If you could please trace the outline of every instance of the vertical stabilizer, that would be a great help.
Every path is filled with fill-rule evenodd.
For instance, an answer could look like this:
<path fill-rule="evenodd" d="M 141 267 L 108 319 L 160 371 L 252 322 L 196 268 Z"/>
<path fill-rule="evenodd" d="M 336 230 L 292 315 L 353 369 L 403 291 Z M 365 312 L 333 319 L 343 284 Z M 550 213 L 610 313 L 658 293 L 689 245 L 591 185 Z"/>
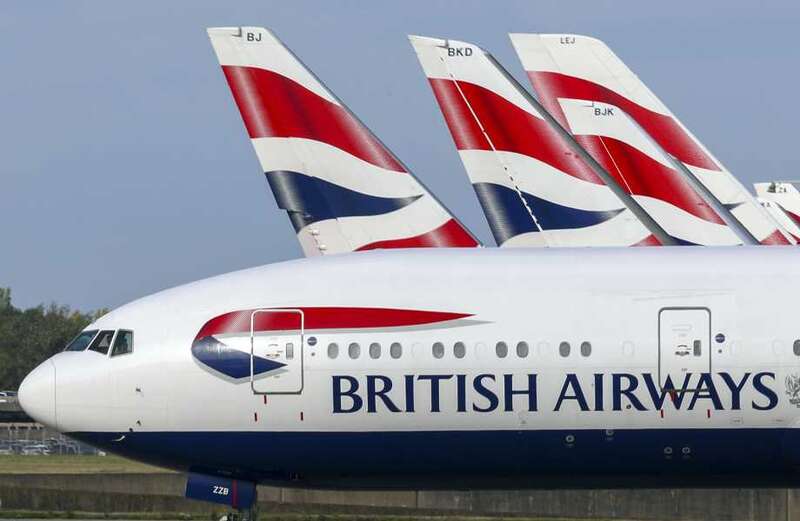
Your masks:
<path fill-rule="evenodd" d="M 743 240 L 768 244 L 789 244 L 793 243 L 739 182 L 667 108 L 625 64 L 600 40 L 578 35 L 511 34 L 511 39 L 533 86 L 542 103 L 602 162 L 615 164 L 620 176 L 630 177 L 634 171 L 658 173 L 669 183 L 636 187 L 651 196 L 710 224 L 718 224 L 729 217 Z M 642 134 L 653 140 L 658 152 L 638 146 L 644 138 Z M 727 243 L 721 235 L 709 244 Z M 692 188 L 693 181 L 702 185 L 702 191 Z M 702 194 L 707 194 L 715 200 L 707 202 Z M 714 207 L 730 214 L 721 216 Z"/>
<path fill-rule="evenodd" d="M 498 244 L 502 246 L 627 246 L 659 243 L 649 229 L 591 166 L 575 150 L 535 103 L 486 51 L 477 46 L 461 41 L 412 36 L 410 40 L 431 86 L 460 156 Z"/>
<path fill-rule="evenodd" d="M 475 247 L 479 242 L 424 187 L 385 145 L 349 111 L 347 107 L 267 29 L 254 27 L 208 28 L 208 33 L 263 170 L 279 207 L 287 212 L 306 256 L 384 248 L 445 247 Z"/>

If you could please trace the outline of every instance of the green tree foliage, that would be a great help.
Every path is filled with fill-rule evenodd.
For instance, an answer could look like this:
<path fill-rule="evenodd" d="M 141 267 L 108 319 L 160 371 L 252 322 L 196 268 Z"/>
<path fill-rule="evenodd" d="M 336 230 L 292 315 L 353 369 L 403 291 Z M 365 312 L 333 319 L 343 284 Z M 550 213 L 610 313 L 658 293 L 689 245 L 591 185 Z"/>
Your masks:
<path fill-rule="evenodd" d="M 60 351 L 87 325 L 105 311 L 87 314 L 71 310 L 67 307 L 53 304 L 47 307 L 41 306 L 24 310 L 15 308 L 11 303 L 11 291 L 7 288 L 0 288 L 0 390 L 16 390 L 25 375 L 47 358 Z"/>

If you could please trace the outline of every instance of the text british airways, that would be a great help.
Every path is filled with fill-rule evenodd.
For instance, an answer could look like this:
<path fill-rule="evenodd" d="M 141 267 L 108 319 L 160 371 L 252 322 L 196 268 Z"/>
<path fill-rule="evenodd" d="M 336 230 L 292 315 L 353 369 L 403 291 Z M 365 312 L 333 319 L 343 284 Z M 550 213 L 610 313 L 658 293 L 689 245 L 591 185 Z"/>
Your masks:
<path fill-rule="evenodd" d="M 568 372 L 557 385 L 543 386 L 538 374 L 495 374 L 487 373 L 475 375 L 455 374 L 411 374 L 393 378 L 383 375 L 332 375 L 332 413 L 381 412 L 467 412 L 486 413 L 494 411 L 538 411 L 540 406 L 554 410 L 587 411 L 659 410 L 668 405 L 677 410 L 693 410 L 697 408 L 716 410 L 739 410 L 746 408 L 762 411 L 771 410 L 778 404 L 778 395 L 773 389 L 776 380 L 773 372 L 744 373 L 737 375 L 722 373 L 686 373 L 679 383 L 667 376 L 662 385 L 651 373 L 599 373 L 581 376 Z M 541 388 L 561 389 L 551 396 L 540 397 Z"/>

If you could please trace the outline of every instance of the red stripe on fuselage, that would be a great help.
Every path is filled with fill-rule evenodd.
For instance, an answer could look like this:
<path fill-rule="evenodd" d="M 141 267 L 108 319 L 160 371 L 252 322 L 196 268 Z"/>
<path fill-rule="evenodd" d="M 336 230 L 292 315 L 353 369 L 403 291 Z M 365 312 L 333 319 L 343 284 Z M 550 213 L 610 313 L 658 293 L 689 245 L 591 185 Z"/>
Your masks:
<path fill-rule="evenodd" d="M 557 98 L 568 98 L 607 103 L 619 107 L 635 120 L 664 150 L 684 163 L 709 170 L 720 171 L 721 169 L 715 162 L 672 117 L 652 111 L 607 88 L 590 81 L 560 73 L 528 71 L 530 81 L 546 108 L 568 128 Z"/>
<path fill-rule="evenodd" d="M 603 184 L 602 180 L 580 159 L 545 121 L 525 111 L 518 106 L 492 91 L 472 83 L 442 79 L 429 80 L 458 150 L 493 150 L 469 108 L 474 112 L 491 140 L 496 150 L 519 153 L 539 160 L 574 177 L 597 184 Z M 465 103 L 464 98 L 470 103 Z"/>
<path fill-rule="evenodd" d="M 450 219 L 441 226 L 423 234 L 417 236 L 374 242 L 360 247 L 355 251 L 363 251 L 381 249 L 424 248 L 455 247 L 476 247 L 479 245 L 472 236 L 454 219 Z"/>
<path fill-rule="evenodd" d="M 222 67 L 230 88 L 251 138 L 271 137 L 291 137 L 315 140 L 343 150 L 352 155 L 379 167 L 396 172 L 406 172 L 401 164 L 377 139 L 374 135 L 343 107 L 325 99 L 291 79 L 269 70 L 252 67 L 226 65 Z"/>
<path fill-rule="evenodd" d="M 304 330 L 333 329 L 349 329 L 414 326 L 448 321 L 472 316 L 471 314 L 431 311 L 385 308 L 337 307 L 299 307 L 303 312 Z M 213 318 L 204 324 L 194 339 L 198 339 L 217 334 L 250 332 L 251 318 L 254 310 L 241 310 L 227 313 Z M 258 313 L 253 316 L 253 328 L 255 332 L 296 330 L 300 330 L 300 314 L 285 312 L 283 313 Z"/>

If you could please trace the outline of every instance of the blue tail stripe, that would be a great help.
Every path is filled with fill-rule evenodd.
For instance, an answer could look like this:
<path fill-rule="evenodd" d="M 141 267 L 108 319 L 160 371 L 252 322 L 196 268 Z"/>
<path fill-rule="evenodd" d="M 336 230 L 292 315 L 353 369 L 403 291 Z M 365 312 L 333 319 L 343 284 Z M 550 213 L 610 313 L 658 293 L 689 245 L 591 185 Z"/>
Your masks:
<path fill-rule="evenodd" d="M 374 196 L 348 189 L 324 180 L 293 171 L 272 171 L 265 174 L 279 207 L 288 212 L 297 231 L 312 223 L 333 218 L 382 215 L 400 209 L 420 198 L 421 195 L 410 197 L 391 198 Z"/>
<path fill-rule="evenodd" d="M 474 183 L 473 187 L 487 217 L 496 241 L 500 244 L 520 234 L 539 231 L 521 201 L 517 192 L 511 188 L 491 183 Z M 523 192 L 524 199 L 536 217 L 542 230 L 577 229 L 602 223 L 618 215 L 624 208 L 605 211 L 595 211 L 583 210 L 561 205 Z"/>

